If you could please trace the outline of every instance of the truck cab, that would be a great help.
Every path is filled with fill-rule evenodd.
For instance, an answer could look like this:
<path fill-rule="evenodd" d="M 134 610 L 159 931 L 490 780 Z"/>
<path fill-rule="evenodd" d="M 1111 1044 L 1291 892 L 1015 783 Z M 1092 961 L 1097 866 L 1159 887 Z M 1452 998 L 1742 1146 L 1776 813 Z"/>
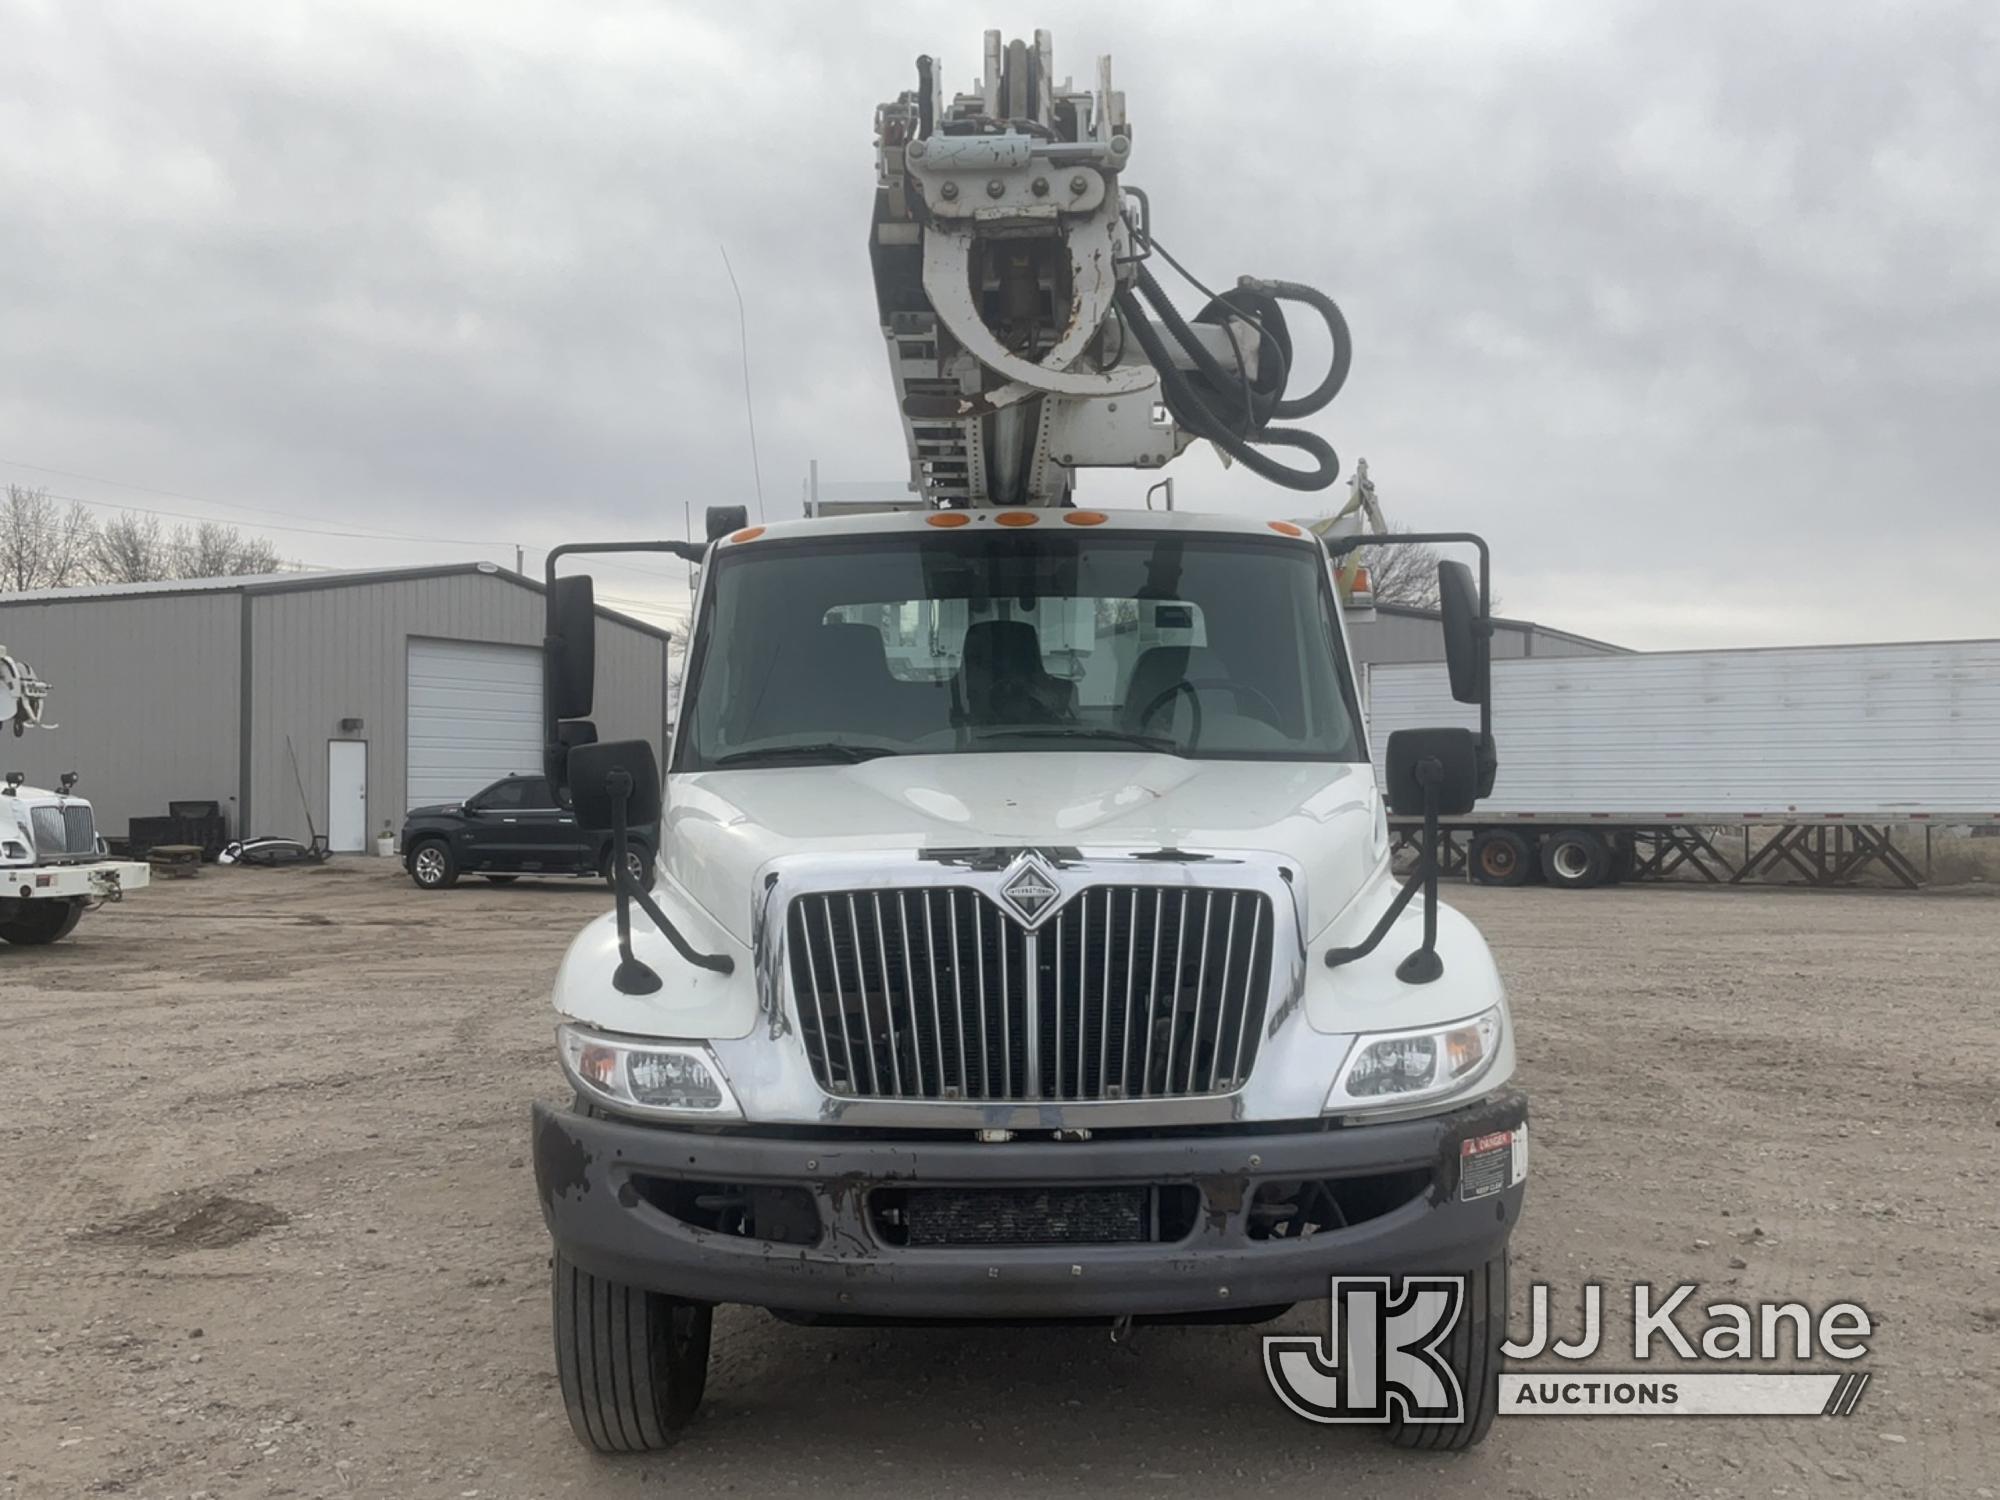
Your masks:
<path fill-rule="evenodd" d="M 145 863 L 112 859 L 97 831 L 91 802 L 73 793 L 74 777 L 65 777 L 56 790 L 28 785 L 24 773 L 8 772 L 0 792 L 0 941 L 17 946 L 41 946 L 68 936 L 90 908 L 148 885 L 151 871 Z"/>
<path fill-rule="evenodd" d="M 1019 507 L 860 515 L 736 529 L 708 546 L 663 793 L 646 745 L 598 746 L 587 726 L 589 609 L 551 593 L 551 775 L 587 821 L 661 819 L 656 884 L 579 934 L 554 980 L 557 1052 L 573 1101 L 533 1109 L 534 1165 L 554 1255 L 555 1346 L 577 1435 L 605 1451 L 663 1446 L 700 1402 L 713 1306 L 743 1302 L 798 1322 L 1263 1320 L 1328 1295 L 1332 1276 L 1426 1273 L 1464 1278 L 1466 1308 L 1443 1353 L 1467 1399 L 1456 1429 L 1392 1420 L 1389 1435 L 1405 1445 L 1466 1446 L 1483 1436 L 1496 1399 L 1508 1240 L 1525 1194 L 1526 1126 L 1506 994 L 1485 943 L 1467 920 L 1391 875 L 1388 810 L 1369 756 L 1330 550 L 1293 523 L 1178 513 Z M 1388 767 L 1391 793 L 1475 774 L 1427 741 L 1426 758 Z"/>

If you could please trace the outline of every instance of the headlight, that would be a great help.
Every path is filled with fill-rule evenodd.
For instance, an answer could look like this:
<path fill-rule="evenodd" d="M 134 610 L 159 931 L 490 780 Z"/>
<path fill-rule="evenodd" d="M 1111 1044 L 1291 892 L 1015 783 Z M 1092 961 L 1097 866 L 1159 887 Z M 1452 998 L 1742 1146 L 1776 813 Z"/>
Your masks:
<path fill-rule="evenodd" d="M 1462 1092 L 1482 1076 L 1498 1053 L 1503 1024 L 1501 1009 L 1497 1006 L 1475 1017 L 1437 1027 L 1400 1032 L 1358 1035 L 1327 1099 L 1326 1112 L 1341 1113 L 1400 1107 Z"/>
<path fill-rule="evenodd" d="M 585 1095 L 627 1112 L 687 1119 L 741 1119 L 741 1111 L 710 1049 L 699 1044 L 650 1042 L 618 1037 L 563 1023 L 558 1028 L 559 1051 L 566 1073 Z"/>

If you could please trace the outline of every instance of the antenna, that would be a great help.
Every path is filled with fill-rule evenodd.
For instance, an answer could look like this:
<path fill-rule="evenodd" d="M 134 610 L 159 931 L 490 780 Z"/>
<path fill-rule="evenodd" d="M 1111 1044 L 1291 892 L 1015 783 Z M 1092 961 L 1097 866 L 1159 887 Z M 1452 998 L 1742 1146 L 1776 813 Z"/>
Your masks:
<path fill-rule="evenodd" d="M 718 244 L 736 300 L 739 314 L 739 343 L 750 447 L 760 523 L 765 519 L 764 499 L 761 482 L 761 468 L 758 455 L 747 348 L 747 321 L 742 294 L 727 253 L 726 246 Z"/>

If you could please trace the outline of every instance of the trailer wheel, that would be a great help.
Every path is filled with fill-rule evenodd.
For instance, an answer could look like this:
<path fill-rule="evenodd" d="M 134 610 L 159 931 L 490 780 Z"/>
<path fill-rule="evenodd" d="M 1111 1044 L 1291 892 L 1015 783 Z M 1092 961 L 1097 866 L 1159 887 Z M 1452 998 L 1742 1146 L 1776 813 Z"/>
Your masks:
<path fill-rule="evenodd" d="M 87 906 L 83 897 L 65 900 L 53 899 L 19 902 L 15 913 L 0 920 L 0 940 L 23 946 L 37 946 L 52 943 L 69 934 L 78 924 Z"/>
<path fill-rule="evenodd" d="M 605 1280 L 583 1271 L 559 1253 L 553 1257 L 552 1286 L 554 1340 L 561 1387 L 571 1426 L 579 1439 L 601 1453 L 657 1451 L 671 1446 L 698 1408 L 704 1394 L 712 1325 L 712 1307 Z"/>
<path fill-rule="evenodd" d="M 1485 1438 L 1497 1412 L 1508 1294 L 1508 1260 L 1504 1251 L 1466 1277 L 1466 1301 L 1456 1324 L 1437 1351 L 1457 1378 L 1464 1406 L 1464 1419 L 1457 1424 L 1392 1421 L 1386 1430 L 1387 1440 L 1400 1448 L 1438 1451 L 1463 1451 L 1476 1446 Z"/>
<path fill-rule="evenodd" d="M 1540 857 L 1541 867 L 1548 884 L 1567 889 L 1584 889 L 1597 886 L 1605 880 L 1610 868 L 1611 854 L 1604 840 L 1589 831 L 1572 829 L 1559 831 L 1543 841 Z"/>
<path fill-rule="evenodd" d="M 1468 856 L 1474 876 L 1480 884 L 1502 886 L 1520 886 L 1530 878 L 1533 858 L 1527 841 L 1511 829 L 1484 830 L 1475 835 L 1471 843 Z"/>

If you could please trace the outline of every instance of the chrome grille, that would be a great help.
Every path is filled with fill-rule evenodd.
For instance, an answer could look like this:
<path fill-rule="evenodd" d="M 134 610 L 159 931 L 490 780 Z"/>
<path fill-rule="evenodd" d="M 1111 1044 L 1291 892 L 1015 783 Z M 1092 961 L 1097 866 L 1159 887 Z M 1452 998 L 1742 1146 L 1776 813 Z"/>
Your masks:
<path fill-rule="evenodd" d="M 1210 1094 L 1235 1090 L 1253 1068 L 1270 982 L 1272 938 L 1269 900 L 1259 892 L 1106 884 L 1083 890 L 1033 932 L 974 888 L 935 887 L 805 894 L 792 900 L 787 919 L 791 978 L 808 1058 L 819 1086 L 838 1096 L 939 1100 L 1106 1100 Z"/>
<path fill-rule="evenodd" d="M 86 802 L 63 806 L 37 805 L 30 809 L 32 833 L 37 855 L 43 857 L 86 855 L 95 853 L 95 833 L 92 809 Z"/>

